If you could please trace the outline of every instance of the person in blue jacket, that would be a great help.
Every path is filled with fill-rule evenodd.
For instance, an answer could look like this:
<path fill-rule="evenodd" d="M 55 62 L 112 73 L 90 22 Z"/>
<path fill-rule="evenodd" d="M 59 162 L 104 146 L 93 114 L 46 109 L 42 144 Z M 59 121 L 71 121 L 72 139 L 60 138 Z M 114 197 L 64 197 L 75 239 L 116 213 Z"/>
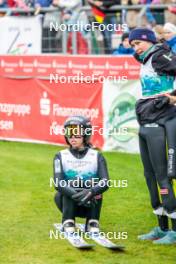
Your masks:
<path fill-rule="evenodd" d="M 134 52 L 133 47 L 132 49 L 129 43 L 129 33 L 126 32 L 125 34 L 124 32 L 121 38 L 121 42 L 118 48 L 114 50 L 113 54 L 116 55 L 129 55 L 134 54 Z"/>

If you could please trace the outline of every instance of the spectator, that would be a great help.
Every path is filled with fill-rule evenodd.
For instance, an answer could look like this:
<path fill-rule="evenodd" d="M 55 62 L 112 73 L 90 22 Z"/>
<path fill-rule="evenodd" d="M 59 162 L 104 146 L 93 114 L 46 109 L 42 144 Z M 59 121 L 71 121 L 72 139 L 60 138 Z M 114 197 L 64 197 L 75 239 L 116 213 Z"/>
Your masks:
<path fill-rule="evenodd" d="M 48 6 L 52 5 L 52 0 L 35 0 L 35 6 L 36 10 L 35 11 L 35 15 L 38 15 L 40 12 L 42 7 L 50 7 Z"/>
<path fill-rule="evenodd" d="M 171 48 L 172 52 L 176 54 L 176 26 L 174 24 L 170 23 L 166 23 L 164 26 L 164 30 L 163 35 L 164 33 L 164 39 L 166 40 L 166 44 Z"/>
<path fill-rule="evenodd" d="M 168 5 L 168 9 L 165 9 L 165 22 L 163 24 L 167 22 L 169 22 L 175 25 L 176 25 L 176 0 L 162 0 L 162 4 Z"/>
<path fill-rule="evenodd" d="M 121 43 L 118 48 L 114 50 L 113 54 L 116 55 L 129 55 L 134 53 L 133 47 L 132 49 L 129 43 L 129 33 L 124 33 L 122 36 Z"/>
<path fill-rule="evenodd" d="M 7 8 L 8 6 L 6 0 L 0 0 L 0 8 Z M 0 12 L 0 17 L 3 17 L 5 15 L 5 11 L 3 12 L 4 11 Z"/>
<path fill-rule="evenodd" d="M 0 0 L 0 8 L 6 8 L 7 7 L 7 3 L 6 0 Z"/>
<path fill-rule="evenodd" d="M 168 7 L 168 10 L 172 13 L 176 14 L 176 7 L 174 6 L 170 6 L 172 7 Z"/>
<path fill-rule="evenodd" d="M 82 5 L 82 1 L 80 0 L 59 0 L 58 5 L 59 7 L 63 9 L 62 16 L 62 18 L 65 24 L 69 26 L 70 25 L 82 25 L 82 27 L 80 27 L 80 30 L 75 32 L 76 36 L 77 43 L 76 44 L 76 49 L 78 54 L 87 54 L 89 53 L 88 48 L 88 38 L 89 34 L 86 30 L 86 24 L 88 24 L 88 20 L 87 15 L 84 11 L 80 13 L 79 14 L 79 9 Z M 73 53 L 72 41 L 73 39 L 73 31 L 70 31 L 71 28 L 69 27 L 67 42 L 67 52 L 69 53 Z"/>
<path fill-rule="evenodd" d="M 156 17 L 154 15 L 155 12 L 157 12 L 157 16 L 160 14 L 158 13 L 162 11 L 160 9 L 159 11 L 155 9 L 154 11 L 151 11 L 149 7 L 152 3 L 152 5 L 154 4 L 158 5 L 160 2 L 160 0 L 140 0 L 141 5 L 142 4 L 146 4 L 148 6 L 146 10 L 146 13 L 145 13 L 147 21 L 150 24 L 148 25 L 155 26 L 157 24 Z"/>
<path fill-rule="evenodd" d="M 29 8 L 31 8 L 35 6 L 35 0 L 7 0 L 8 6 L 8 7 L 13 8 L 21 8 L 25 10 L 25 11 L 29 11 Z"/>
<path fill-rule="evenodd" d="M 52 0 L 36 0 L 35 2 L 35 6 L 38 7 L 48 7 L 52 4 Z"/>
<path fill-rule="evenodd" d="M 125 15 L 125 21 L 127 24 L 129 28 L 129 29 L 133 29 L 133 28 L 137 27 L 138 23 L 138 19 L 139 9 L 131 9 L 129 10 L 124 8 L 123 11 L 123 12 Z M 121 5 L 125 6 L 129 6 L 130 4 L 130 6 L 141 5 L 140 0 L 121 0 Z M 143 16 L 141 18 L 141 26 L 145 26 L 147 21 L 146 22 L 146 18 L 147 17 Z"/>
<path fill-rule="evenodd" d="M 124 23 L 128 24 L 128 27 L 131 28 L 135 27 L 137 26 L 137 22 L 136 19 L 138 14 L 138 10 L 134 9 L 134 10 L 131 9 L 129 10 L 125 8 L 123 9 L 122 10 L 122 14 L 121 12 L 122 18 L 122 23 Z M 121 5 L 124 6 L 138 5 L 140 4 L 140 0 L 121 0 Z"/>
<path fill-rule="evenodd" d="M 60 51 L 61 51 L 62 44 L 61 35 L 61 31 L 50 30 L 50 24 L 56 24 L 60 25 L 61 23 L 61 13 L 58 7 L 59 3 L 59 0 L 35 0 L 36 2 L 35 6 L 36 8 L 35 15 L 36 15 L 40 12 L 42 7 L 53 7 L 57 8 L 55 11 L 49 12 L 44 13 L 42 31 L 42 52 L 45 53 L 57 53 Z"/>
<path fill-rule="evenodd" d="M 113 12 L 108 9 L 114 5 L 118 5 L 120 4 L 120 0 L 102 0 L 98 1 L 92 0 L 88 0 L 88 2 L 92 7 L 92 12 L 94 16 L 96 21 L 101 24 L 103 24 L 106 26 L 109 24 L 113 24 L 111 25 L 117 24 L 115 15 L 112 13 Z M 112 54 L 112 39 L 113 29 L 111 30 L 109 30 L 105 28 L 106 29 L 102 31 L 104 44 L 105 53 L 108 54 Z"/>
<path fill-rule="evenodd" d="M 163 30 L 163 26 L 159 25 L 156 25 L 156 26 L 151 29 L 155 32 L 155 33 L 157 40 L 158 43 L 164 43 L 165 41 L 163 34 L 164 28 Z"/>

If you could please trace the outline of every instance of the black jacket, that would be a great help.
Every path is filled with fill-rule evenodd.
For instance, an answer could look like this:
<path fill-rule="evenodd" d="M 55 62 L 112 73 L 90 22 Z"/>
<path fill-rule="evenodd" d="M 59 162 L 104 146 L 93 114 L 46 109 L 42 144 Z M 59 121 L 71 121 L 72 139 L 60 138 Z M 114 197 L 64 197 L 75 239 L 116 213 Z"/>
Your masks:
<path fill-rule="evenodd" d="M 176 76 L 176 54 L 173 54 L 169 47 L 167 45 L 163 44 L 156 44 L 154 49 L 141 61 L 138 55 L 136 54 L 134 54 L 134 56 L 140 63 L 145 64 L 149 59 L 152 55 L 152 65 L 156 72 L 160 75 L 167 74 L 171 76 Z"/>
<path fill-rule="evenodd" d="M 160 96 L 157 98 L 143 99 L 139 99 L 136 104 L 136 111 L 137 119 L 140 125 L 145 125 L 143 124 L 157 122 L 160 118 L 164 118 L 166 117 L 170 118 L 174 115 L 176 115 L 176 107 L 173 105 L 169 104 L 169 100 L 167 100 L 166 96 Z M 136 53 L 134 56 L 140 63 L 145 64 L 151 57 L 152 55 L 152 65 L 155 71 L 158 75 L 163 75 L 176 76 L 176 55 L 172 53 L 168 46 L 161 44 L 156 44 L 155 46 L 147 56 L 146 56 L 142 61 Z M 174 91 L 169 94 L 173 95 L 176 95 L 176 90 L 174 90 Z"/>

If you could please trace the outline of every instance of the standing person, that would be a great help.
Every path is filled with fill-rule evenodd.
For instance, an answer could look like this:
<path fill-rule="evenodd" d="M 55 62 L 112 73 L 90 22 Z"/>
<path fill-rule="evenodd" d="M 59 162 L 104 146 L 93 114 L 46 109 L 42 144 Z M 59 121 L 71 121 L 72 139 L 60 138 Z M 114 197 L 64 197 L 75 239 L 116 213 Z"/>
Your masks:
<path fill-rule="evenodd" d="M 108 180 L 109 178 L 105 159 L 98 151 L 91 148 L 90 140 L 92 128 L 90 121 L 86 118 L 82 116 L 72 116 L 65 121 L 64 125 L 65 139 L 69 147 L 66 149 L 60 151 L 55 155 L 54 162 L 54 178 L 57 192 L 55 196 L 55 202 L 57 206 L 62 213 L 62 217 L 63 231 L 71 233 L 75 232 L 75 217 L 79 216 L 80 217 L 86 218 L 86 231 L 91 232 L 99 232 L 99 221 L 102 203 L 102 193 L 108 189 Z"/>
<path fill-rule="evenodd" d="M 120 0 L 96 0 L 88 0 L 88 2 L 92 8 L 92 11 L 94 15 L 95 19 L 99 24 L 103 24 L 104 26 L 104 30 L 101 31 L 102 35 L 103 35 L 104 49 L 105 54 L 112 54 L 112 35 L 114 31 L 114 28 L 117 23 L 115 12 L 110 11 L 110 8 L 115 5 L 119 5 L 120 4 Z"/>
<path fill-rule="evenodd" d="M 159 226 L 154 228 L 152 231 L 147 234 L 137 236 L 141 240 L 155 240 L 153 244 L 171 244 L 176 243 L 176 201 L 172 185 L 172 179 L 168 177 L 170 172 L 170 165 L 174 166 L 176 162 L 175 157 L 171 154 L 176 152 L 176 141 L 175 137 L 176 131 L 176 108 L 173 103 L 176 103 L 176 98 L 174 88 L 174 78 L 176 75 L 176 57 L 172 54 L 167 46 L 160 44 L 156 44 L 156 37 L 153 31 L 145 28 L 137 28 L 132 30 L 129 36 L 129 41 L 135 52 L 135 57 L 141 64 L 140 76 L 142 88 L 142 99 L 138 100 L 136 106 L 136 114 L 140 125 L 139 134 L 139 144 L 141 157 L 144 169 L 144 173 L 149 192 L 154 214 L 157 216 Z M 170 218 L 172 223 L 172 227 L 169 231 L 168 218 Z M 167 160 L 166 137 L 168 141 L 168 163 Z M 173 169 L 173 177 L 175 177 L 176 169 Z M 170 155 L 175 158 L 170 160 Z M 169 147 L 171 142 L 172 148 Z"/>

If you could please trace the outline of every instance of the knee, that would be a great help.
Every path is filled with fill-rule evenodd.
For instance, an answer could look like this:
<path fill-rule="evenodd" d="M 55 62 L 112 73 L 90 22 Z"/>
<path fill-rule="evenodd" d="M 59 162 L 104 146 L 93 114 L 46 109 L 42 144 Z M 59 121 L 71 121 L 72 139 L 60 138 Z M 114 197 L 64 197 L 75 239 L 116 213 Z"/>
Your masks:
<path fill-rule="evenodd" d="M 98 208 L 102 206 L 103 200 L 102 196 L 100 199 L 97 199 L 95 198 L 96 203 L 94 204 L 96 204 Z"/>
<path fill-rule="evenodd" d="M 153 170 L 144 170 L 144 175 L 146 179 L 150 179 L 154 178 L 154 176 L 155 174 Z"/>
<path fill-rule="evenodd" d="M 144 174 L 146 182 L 148 186 L 156 184 L 156 180 L 154 171 L 144 171 Z"/>

